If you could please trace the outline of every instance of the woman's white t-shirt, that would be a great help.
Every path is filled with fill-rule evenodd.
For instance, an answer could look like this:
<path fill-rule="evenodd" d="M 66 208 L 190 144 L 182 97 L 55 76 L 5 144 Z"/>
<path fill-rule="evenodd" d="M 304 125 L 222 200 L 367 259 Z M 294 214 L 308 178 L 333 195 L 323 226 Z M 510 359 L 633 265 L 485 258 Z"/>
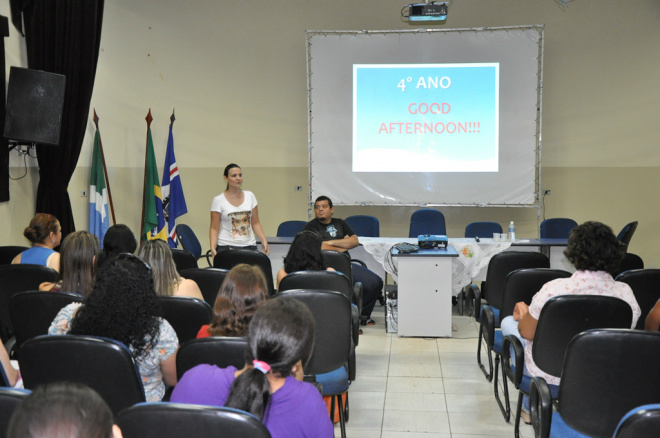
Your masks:
<path fill-rule="evenodd" d="M 257 206 L 257 202 L 256 198 L 252 192 L 243 190 L 244 200 L 238 207 L 231 204 L 225 197 L 223 193 L 213 199 L 211 209 L 212 212 L 217 212 L 221 214 L 221 223 L 220 230 L 217 241 L 217 245 L 247 246 L 256 245 L 256 241 L 252 226 L 251 218 L 253 209 Z"/>

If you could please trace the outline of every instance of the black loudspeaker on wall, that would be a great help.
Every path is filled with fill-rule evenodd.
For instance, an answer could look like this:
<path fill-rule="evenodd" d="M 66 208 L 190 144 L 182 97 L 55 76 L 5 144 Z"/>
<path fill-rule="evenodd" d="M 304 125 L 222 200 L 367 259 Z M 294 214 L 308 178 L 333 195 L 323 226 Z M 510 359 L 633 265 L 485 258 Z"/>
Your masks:
<path fill-rule="evenodd" d="M 12 66 L 10 72 L 7 97 L 4 137 L 11 140 L 44 145 L 59 145 L 65 87 L 66 80 L 64 75 Z"/>

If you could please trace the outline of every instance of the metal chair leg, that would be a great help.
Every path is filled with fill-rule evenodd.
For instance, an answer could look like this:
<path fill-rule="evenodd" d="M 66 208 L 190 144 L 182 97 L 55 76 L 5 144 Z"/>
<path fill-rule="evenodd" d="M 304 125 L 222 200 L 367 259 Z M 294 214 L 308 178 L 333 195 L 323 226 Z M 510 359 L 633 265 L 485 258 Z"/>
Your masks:
<path fill-rule="evenodd" d="M 498 405 L 506 422 L 510 421 L 511 412 L 507 380 L 506 376 L 504 372 L 504 368 L 503 364 L 504 363 L 500 364 L 501 360 L 500 355 L 496 355 L 494 369 L 494 378 L 493 380 L 494 394 Z M 499 395 L 498 372 L 498 366 L 502 366 L 502 379 L 504 398 L 504 405 L 502 402 Z"/>
<path fill-rule="evenodd" d="M 493 378 L 493 364 L 491 351 L 487 349 L 488 360 L 489 364 L 489 371 L 486 371 L 486 368 L 481 359 L 481 354 L 483 339 L 483 326 L 480 324 L 479 333 L 477 359 L 478 364 L 488 381 L 491 382 Z"/>

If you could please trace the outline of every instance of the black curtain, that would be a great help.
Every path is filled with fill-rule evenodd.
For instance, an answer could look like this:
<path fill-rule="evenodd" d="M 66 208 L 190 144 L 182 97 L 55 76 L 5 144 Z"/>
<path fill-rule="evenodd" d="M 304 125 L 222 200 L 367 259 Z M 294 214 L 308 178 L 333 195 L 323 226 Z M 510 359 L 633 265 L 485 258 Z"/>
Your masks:
<path fill-rule="evenodd" d="M 62 118 L 60 146 L 36 146 L 40 179 L 37 192 L 36 211 L 55 215 L 61 221 L 63 236 L 76 230 L 67 187 L 77 164 L 87 124 L 100 45 L 104 0 L 15 0 L 11 3 L 13 20 L 22 12 L 25 30 L 28 64 L 28 68 L 66 75 L 66 86 Z"/>
<path fill-rule="evenodd" d="M 10 196 L 9 189 L 9 156 L 8 141 L 3 136 L 5 120 L 6 110 L 5 104 L 6 100 L 5 86 L 0 88 L 0 202 L 4 202 L 9 201 Z M 4 38 L 9 36 L 8 18 L 0 15 L 0 84 L 6 84 L 5 76 L 5 57 Z"/>

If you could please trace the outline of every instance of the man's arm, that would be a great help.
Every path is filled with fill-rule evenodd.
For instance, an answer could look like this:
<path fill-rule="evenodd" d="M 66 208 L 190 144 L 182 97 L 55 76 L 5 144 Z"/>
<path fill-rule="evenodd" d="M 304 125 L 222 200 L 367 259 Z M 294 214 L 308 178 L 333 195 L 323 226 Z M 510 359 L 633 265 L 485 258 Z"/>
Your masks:
<path fill-rule="evenodd" d="M 324 241 L 322 245 L 322 249 L 328 249 L 342 251 L 342 252 L 356 247 L 360 244 L 356 234 L 351 236 L 346 236 L 342 239 L 337 239 Z"/>

